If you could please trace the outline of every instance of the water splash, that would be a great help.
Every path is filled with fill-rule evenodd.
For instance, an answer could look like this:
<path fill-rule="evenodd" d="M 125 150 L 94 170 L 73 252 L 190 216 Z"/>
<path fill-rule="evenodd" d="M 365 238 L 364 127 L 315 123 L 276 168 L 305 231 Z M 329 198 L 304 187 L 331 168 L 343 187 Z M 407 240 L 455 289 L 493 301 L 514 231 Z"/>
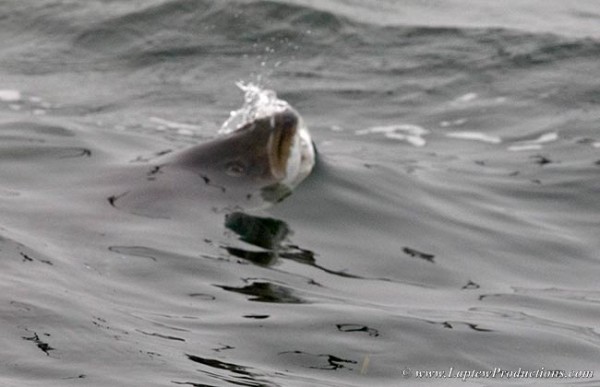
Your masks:
<path fill-rule="evenodd" d="M 278 98 L 274 90 L 263 89 L 257 85 L 250 83 L 245 83 L 240 81 L 235 84 L 244 92 L 244 103 L 241 108 L 230 113 L 230 117 L 224 122 L 218 132 L 220 134 L 225 134 L 233 132 L 242 126 L 257 119 L 267 117 L 285 110 L 293 110 L 287 102 Z"/>

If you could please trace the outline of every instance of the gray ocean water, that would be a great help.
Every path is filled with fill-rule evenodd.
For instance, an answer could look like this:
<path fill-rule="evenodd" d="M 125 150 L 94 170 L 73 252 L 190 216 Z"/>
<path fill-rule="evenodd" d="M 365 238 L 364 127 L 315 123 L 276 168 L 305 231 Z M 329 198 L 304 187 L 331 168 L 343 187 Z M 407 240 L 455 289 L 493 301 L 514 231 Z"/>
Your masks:
<path fill-rule="evenodd" d="M 0 4 L 0 386 L 266 386 L 529 385 L 600 386 L 600 3 L 594 0 L 426 1 L 293 0 L 251 1 L 161 0 L 4 0 Z M 159 155 L 210 139 L 243 99 L 234 82 L 242 80 L 273 89 L 303 115 L 320 154 L 315 172 L 284 201 L 268 209 L 233 216 L 150 218 L 119 211 L 110 204 L 112 176 L 131 166 L 148 164 Z M 255 222 L 268 243 L 259 243 L 238 231 L 245 222 Z M 420 371 L 442 371 L 454 378 L 426 376 Z"/>

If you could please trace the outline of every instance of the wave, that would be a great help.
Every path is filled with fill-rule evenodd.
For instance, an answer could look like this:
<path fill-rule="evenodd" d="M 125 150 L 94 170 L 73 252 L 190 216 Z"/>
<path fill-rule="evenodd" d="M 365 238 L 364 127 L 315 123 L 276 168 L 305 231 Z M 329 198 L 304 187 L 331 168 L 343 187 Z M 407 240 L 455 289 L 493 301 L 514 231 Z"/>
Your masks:
<path fill-rule="evenodd" d="M 600 41 L 588 38 L 565 37 L 544 33 L 540 34 L 502 28 L 479 28 L 401 25 L 387 26 L 357 21 L 343 14 L 275 1 L 264 1 L 154 0 L 141 9 L 128 6 L 98 8 L 82 5 L 42 5 L 14 7 L 3 7 L 11 19 L 22 19 L 21 23 L 8 23 L 0 31 L 9 29 L 7 36 L 18 36 L 13 46 L 0 46 L 10 52 L 0 63 L 17 71 L 37 63 L 31 71 L 68 71 L 77 66 L 100 66 L 107 61 L 112 65 L 115 61 L 134 68 L 189 58 L 198 62 L 204 59 L 229 58 L 231 62 L 250 57 L 260 61 L 266 58 L 330 58 L 325 65 L 359 58 L 364 61 L 380 57 L 397 58 L 397 63 L 375 71 L 403 72 L 411 69 L 456 68 L 467 65 L 479 68 L 496 67 L 527 67 L 566 59 L 598 57 L 600 53 Z M 314 76 L 314 72 L 298 70 L 298 73 Z"/>
<path fill-rule="evenodd" d="M 319 37 L 339 35 L 348 22 L 332 14 L 298 6 L 287 5 L 269 1 L 264 1 L 247 4 L 242 3 L 182 0 L 176 0 L 96 23 L 78 34 L 73 40 L 73 46 L 92 51 L 110 51 L 114 53 L 150 51 L 158 56 L 170 55 L 179 56 L 232 53 L 237 55 L 256 51 L 255 43 L 281 44 L 304 40 L 306 34 L 314 34 Z"/>

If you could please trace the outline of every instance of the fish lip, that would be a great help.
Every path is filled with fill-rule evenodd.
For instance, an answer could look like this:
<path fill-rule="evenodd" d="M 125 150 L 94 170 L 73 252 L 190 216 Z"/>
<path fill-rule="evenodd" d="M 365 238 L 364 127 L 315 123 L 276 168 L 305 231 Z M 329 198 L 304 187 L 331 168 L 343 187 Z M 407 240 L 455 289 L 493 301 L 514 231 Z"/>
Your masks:
<path fill-rule="evenodd" d="M 297 115 L 289 110 L 274 114 L 270 119 L 271 133 L 268 143 L 268 152 L 271 174 L 279 181 L 286 179 L 287 171 L 288 161 L 292 151 L 292 146 L 294 146 L 295 138 L 298 132 L 298 126 L 299 120 Z"/>

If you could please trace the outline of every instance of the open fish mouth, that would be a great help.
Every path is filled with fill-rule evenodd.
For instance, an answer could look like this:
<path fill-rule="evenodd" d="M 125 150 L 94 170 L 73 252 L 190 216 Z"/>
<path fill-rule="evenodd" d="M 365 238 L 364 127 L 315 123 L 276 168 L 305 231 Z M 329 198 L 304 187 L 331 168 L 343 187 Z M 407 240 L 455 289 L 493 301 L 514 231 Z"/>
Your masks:
<path fill-rule="evenodd" d="M 278 180 L 283 180 L 288 176 L 289 163 L 295 161 L 290 158 L 296 151 L 298 141 L 297 137 L 298 133 L 298 116 L 293 112 L 287 111 L 273 115 L 270 122 L 272 130 L 268 145 L 268 152 L 271 171 L 272 175 Z"/>

